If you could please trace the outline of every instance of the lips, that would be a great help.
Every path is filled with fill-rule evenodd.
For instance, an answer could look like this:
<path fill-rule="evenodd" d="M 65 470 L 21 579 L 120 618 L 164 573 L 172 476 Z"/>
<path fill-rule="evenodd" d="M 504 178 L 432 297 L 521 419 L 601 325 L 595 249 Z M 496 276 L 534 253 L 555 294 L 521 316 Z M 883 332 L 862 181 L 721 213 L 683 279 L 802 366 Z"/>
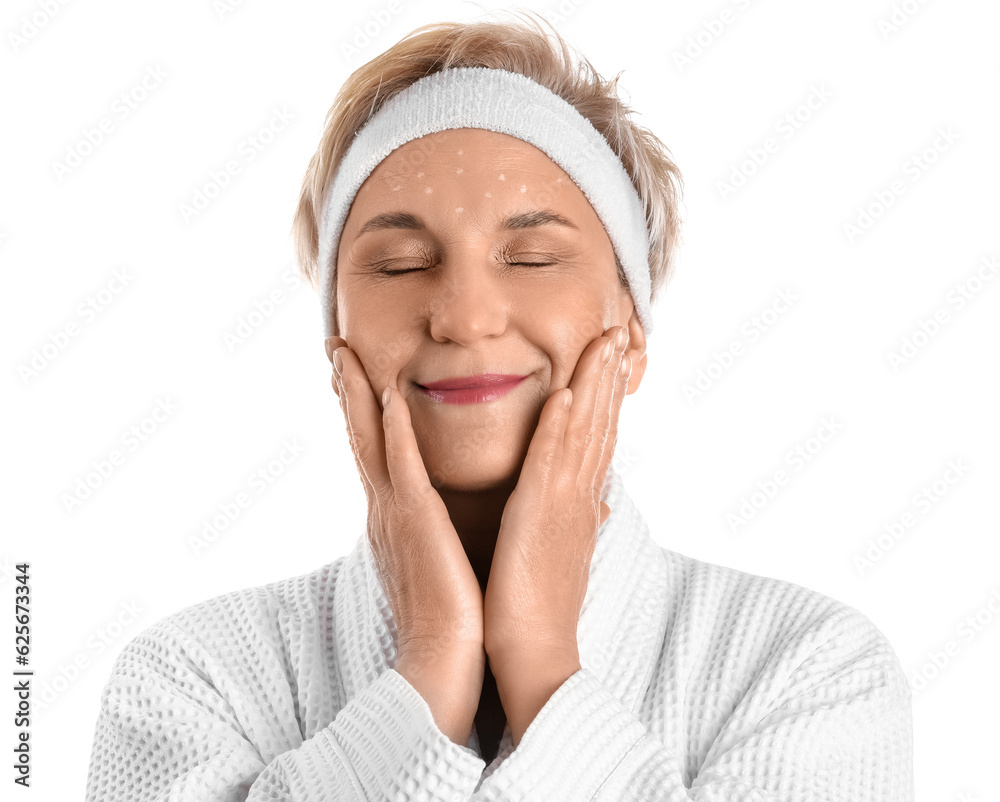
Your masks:
<path fill-rule="evenodd" d="M 522 382 L 527 376 L 504 374 L 481 374 L 474 376 L 450 378 L 418 386 L 423 393 L 435 401 L 452 404 L 468 404 L 489 402 L 504 396 Z"/>
<path fill-rule="evenodd" d="M 455 390 L 486 387 L 507 384 L 519 381 L 526 376 L 519 375 L 486 373 L 473 376 L 450 378 L 434 382 L 425 383 L 419 386 L 429 390 Z"/>

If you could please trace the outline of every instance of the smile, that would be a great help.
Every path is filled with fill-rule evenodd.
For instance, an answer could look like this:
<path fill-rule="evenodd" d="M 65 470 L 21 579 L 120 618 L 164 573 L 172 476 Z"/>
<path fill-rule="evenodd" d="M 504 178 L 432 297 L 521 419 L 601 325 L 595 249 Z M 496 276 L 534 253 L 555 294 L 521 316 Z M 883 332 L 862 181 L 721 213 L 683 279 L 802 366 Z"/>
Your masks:
<path fill-rule="evenodd" d="M 436 401 L 451 404 L 471 404 L 489 402 L 500 398 L 508 393 L 524 380 L 527 376 L 495 374 L 481 374 L 476 376 L 453 378 L 418 386 L 422 393 Z"/>

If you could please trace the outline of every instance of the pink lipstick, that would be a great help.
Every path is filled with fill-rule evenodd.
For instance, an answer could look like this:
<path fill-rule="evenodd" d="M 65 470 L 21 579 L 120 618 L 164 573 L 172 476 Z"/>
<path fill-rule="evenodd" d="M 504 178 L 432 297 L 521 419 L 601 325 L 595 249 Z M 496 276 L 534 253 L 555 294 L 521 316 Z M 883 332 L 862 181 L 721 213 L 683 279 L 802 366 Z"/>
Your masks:
<path fill-rule="evenodd" d="M 452 404 L 466 404 L 481 403 L 495 400 L 505 395 L 524 380 L 527 376 L 488 373 L 474 376 L 450 378 L 418 386 L 424 394 L 436 401 Z"/>

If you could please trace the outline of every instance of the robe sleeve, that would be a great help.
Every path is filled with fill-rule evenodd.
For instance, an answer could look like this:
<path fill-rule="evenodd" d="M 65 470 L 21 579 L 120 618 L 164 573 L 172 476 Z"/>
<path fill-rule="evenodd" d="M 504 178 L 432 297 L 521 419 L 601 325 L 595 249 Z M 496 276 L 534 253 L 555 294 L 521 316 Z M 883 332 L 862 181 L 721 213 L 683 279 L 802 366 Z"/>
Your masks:
<path fill-rule="evenodd" d="M 685 734 L 667 740 L 681 742 L 668 748 L 585 668 L 572 675 L 548 700 L 505 762 L 485 779 L 473 798 L 478 801 L 539 799 L 622 802 L 913 802 L 911 691 L 895 653 L 882 634 L 860 612 L 839 618 L 833 636 L 814 647 L 811 638 L 776 655 L 752 684 L 712 742 L 701 765 L 685 770 Z"/>
<path fill-rule="evenodd" d="M 430 790 L 435 800 L 469 800 L 486 764 L 472 749 L 452 743 L 437 727 L 428 704 L 396 670 L 388 669 L 344 706 L 329 725 L 304 740 L 298 731 L 297 715 L 286 717 L 294 746 L 277 754 L 263 754 L 259 744 L 281 742 L 271 733 L 255 731 L 237 715 L 233 705 L 199 666 L 153 642 L 140 648 L 130 643 L 120 656 L 104 690 L 93 743 L 86 795 L 87 802 L 134 802 L 139 799 L 160 802 L 235 802 L 349 800 L 425 800 Z M 254 682 L 251 674 L 243 674 L 237 681 Z"/>

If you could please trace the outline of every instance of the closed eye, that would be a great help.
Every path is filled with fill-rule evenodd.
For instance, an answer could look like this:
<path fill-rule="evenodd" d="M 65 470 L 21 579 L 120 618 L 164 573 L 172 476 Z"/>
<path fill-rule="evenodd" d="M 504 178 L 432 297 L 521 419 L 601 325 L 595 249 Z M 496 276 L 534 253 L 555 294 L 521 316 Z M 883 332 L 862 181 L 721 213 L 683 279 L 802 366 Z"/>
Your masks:
<path fill-rule="evenodd" d="M 376 271 L 384 275 L 400 275 L 415 272 L 422 272 L 429 268 L 415 268 L 396 270 L 383 268 Z M 551 266 L 556 262 L 505 262 L 505 264 L 512 266 L 527 266 L 532 267 Z"/>

